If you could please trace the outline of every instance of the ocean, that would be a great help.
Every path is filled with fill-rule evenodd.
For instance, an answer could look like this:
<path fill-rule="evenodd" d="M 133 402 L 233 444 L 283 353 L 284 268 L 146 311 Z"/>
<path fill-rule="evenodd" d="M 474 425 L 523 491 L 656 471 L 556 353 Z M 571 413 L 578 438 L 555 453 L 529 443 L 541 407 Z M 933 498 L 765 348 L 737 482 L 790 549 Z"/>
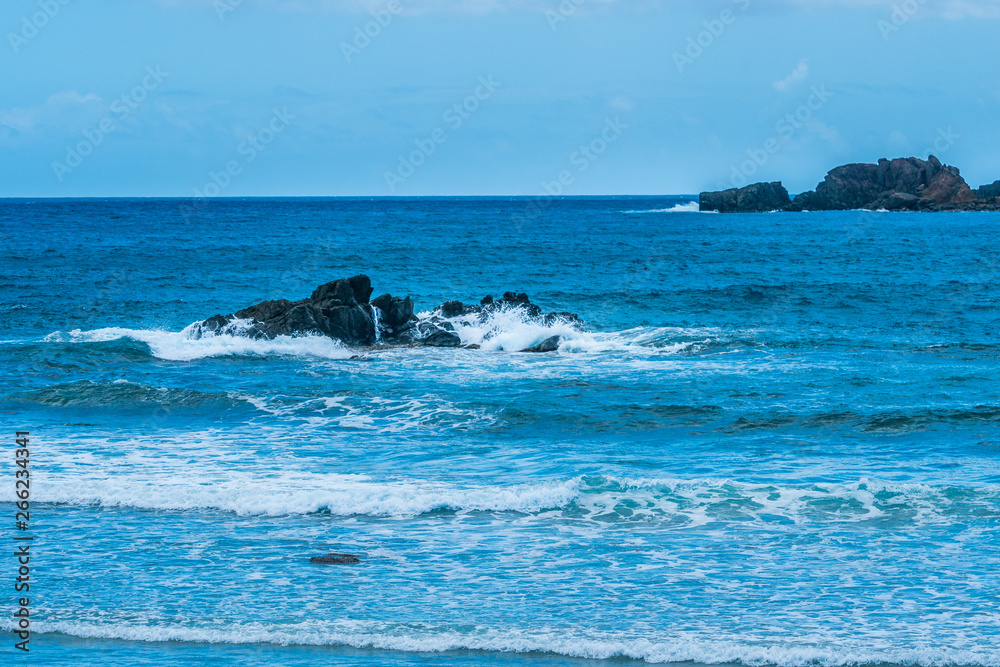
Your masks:
<path fill-rule="evenodd" d="M 999 666 L 1000 635 L 1000 213 L 842 213 L 700 214 L 692 197 L 535 198 L 108 200 L 0 200 L 0 346 L 4 551 L 15 545 L 15 432 L 30 431 L 31 516 L 30 653 L 15 650 L 15 558 L 1 559 L 3 664 L 76 665 L 557 665 L 657 664 Z M 189 324 L 269 299 L 307 297 L 319 284 L 363 273 L 371 277 L 376 294 L 410 295 L 423 318 L 442 302 L 525 291 L 543 310 L 576 312 L 584 326 L 545 325 L 508 311 L 458 333 L 481 349 L 349 348 L 325 338 L 190 337 Z M 355 565 L 316 565 L 308 559 L 333 552 L 358 555 Z M 519 351 L 556 333 L 561 349 L 546 355 Z"/>

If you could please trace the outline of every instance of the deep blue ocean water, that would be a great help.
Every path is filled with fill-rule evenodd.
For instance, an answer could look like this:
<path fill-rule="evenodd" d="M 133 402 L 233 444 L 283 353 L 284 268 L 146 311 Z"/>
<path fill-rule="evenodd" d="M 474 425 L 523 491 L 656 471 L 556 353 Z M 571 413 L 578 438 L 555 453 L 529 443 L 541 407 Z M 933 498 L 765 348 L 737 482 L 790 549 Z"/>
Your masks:
<path fill-rule="evenodd" d="M 897 214 L 870 212 L 728 215 L 693 213 L 689 197 L 661 198 L 493 199 L 327 200 L 25 200 L 0 200 L 0 422 L 7 441 L 0 480 L 6 553 L 14 532 L 14 431 L 32 432 L 32 643 L 29 657 L 13 651 L 14 635 L 4 632 L 2 664 L 99 665 L 581 665 L 682 662 L 790 665 L 1000 665 L 1000 214 Z M 510 313 L 460 334 L 483 349 L 346 349 L 326 339 L 189 338 L 183 330 L 195 321 L 274 298 L 304 298 L 320 283 L 366 272 L 379 294 L 411 295 L 422 313 L 451 298 L 471 302 L 510 290 L 527 292 L 544 310 L 579 313 L 584 330 L 542 326 Z M 359 566 L 312 566 L 308 557 L 333 552 L 357 553 Z M 560 351 L 545 356 L 517 352 L 555 332 L 565 336 Z M 13 611 L 14 564 L 0 560 L 4 606 Z"/>

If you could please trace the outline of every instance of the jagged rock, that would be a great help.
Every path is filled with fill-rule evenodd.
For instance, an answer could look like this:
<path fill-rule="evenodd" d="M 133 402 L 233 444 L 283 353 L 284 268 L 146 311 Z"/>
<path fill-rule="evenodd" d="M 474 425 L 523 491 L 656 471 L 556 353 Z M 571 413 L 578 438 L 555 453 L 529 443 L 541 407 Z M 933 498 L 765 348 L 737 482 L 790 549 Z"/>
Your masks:
<path fill-rule="evenodd" d="M 455 332 L 442 329 L 438 329 L 422 339 L 423 344 L 430 347 L 455 348 L 463 346 L 460 336 Z"/>
<path fill-rule="evenodd" d="M 795 206 L 810 210 L 844 210 L 862 208 L 868 203 L 877 199 L 884 189 L 878 185 L 878 166 L 871 164 L 850 164 L 837 167 L 829 172 L 823 182 L 818 185 L 815 191 L 803 193 L 795 197 Z"/>
<path fill-rule="evenodd" d="M 351 554 L 340 554 L 332 553 L 325 556 L 310 557 L 310 563 L 317 564 L 336 564 L 340 565 L 347 564 L 356 564 L 360 563 L 360 559 L 358 557 Z"/>
<path fill-rule="evenodd" d="M 795 208 L 811 210 L 888 209 L 932 210 L 937 207 L 968 204 L 975 200 L 975 196 L 956 167 L 944 165 L 933 155 L 926 161 L 916 158 L 879 159 L 878 164 L 850 164 L 832 169 L 815 190 L 798 195 L 794 201 Z"/>
<path fill-rule="evenodd" d="M 388 294 L 384 294 L 372 301 L 371 305 L 380 311 L 379 323 L 382 328 L 382 334 L 391 338 L 400 335 L 414 324 L 417 319 L 414 315 L 414 303 L 408 295 L 405 299 L 398 297 L 394 297 Z"/>
<path fill-rule="evenodd" d="M 441 315 L 449 318 L 463 315 L 465 311 L 464 305 L 458 301 L 448 301 L 440 306 Z"/>
<path fill-rule="evenodd" d="M 372 290 L 368 276 L 360 275 L 352 278 L 337 280 L 318 287 L 308 299 L 292 302 L 287 300 L 267 301 L 226 316 L 217 315 L 201 323 L 194 332 L 196 337 L 206 332 L 215 332 L 229 328 L 235 332 L 249 337 L 270 339 L 284 335 L 318 334 L 328 336 L 352 345 L 369 345 L 375 343 L 376 335 L 371 305 L 368 303 Z M 246 329 L 235 330 L 240 321 L 251 321 Z"/>
<path fill-rule="evenodd" d="M 562 340 L 561 336 L 556 335 L 548 338 L 534 346 L 521 350 L 522 352 L 531 353 L 544 353 L 557 351 Z"/>
<path fill-rule="evenodd" d="M 787 191 L 779 181 L 771 183 L 758 183 L 737 189 L 730 189 L 719 192 L 704 192 L 700 194 L 700 211 L 718 211 L 722 213 L 733 212 L 766 212 L 785 209 L 791 202 Z"/>
<path fill-rule="evenodd" d="M 911 209 L 918 208 L 923 200 L 917 196 L 905 193 L 897 193 L 892 194 L 885 200 L 884 207 L 888 210 Z"/>
<path fill-rule="evenodd" d="M 465 305 L 457 301 L 450 301 L 437 308 L 432 316 L 420 321 L 414 314 L 414 301 L 409 297 L 403 298 L 384 294 L 370 301 L 373 290 L 368 276 L 360 275 L 352 278 L 337 280 L 318 287 L 309 298 L 294 302 L 285 299 L 264 302 L 229 315 L 216 315 L 191 327 L 190 333 L 195 338 L 214 333 L 220 333 L 270 339 L 278 336 L 325 335 L 353 346 L 371 346 L 377 343 L 386 344 L 424 345 L 435 347 L 462 347 L 462 340 L 450 318 L 473 317 L 484 323 L 494 313 L 515 309 L 526 319 L 548 325 L 562 322 L 576 323 L 580 320 L 572 313 L 544 313 L 525 293 L 507 292 L 502 299 L 484 298 L 480 305 Z"/>
<path fill-rule="evenodd" d="M 526 305 L 530 305 L 530 299 L 526 293 L 505 292 L 502 301 L 510 303 Z"/>
<path fill-rule="evenodd" d="M 701 193 L 700 210 L 717 210 L 721 212 L 754 212 L 764 210 L 830 210 L 873 209 L 936 211 L 945 210 L 1000 210 L 1000 181 L 973 191 L 961 176 L 958 168 L 942 164 L 933 154 L 927 161 L 917 158 L 880 159 L 877 164 L 858 163 L 839 166 L 830 171 L 814 191 L 805 192 L 783 205 L 774 205 L 784 191 L 778 183 L 758 183 L 741 189 Z"/>
<path fill-rule="evenodd" d="M 975 193 L 978 199 L 987 200 L 996 199 L 1000 199 L 1000 180 L 998 180 L 989 185 L 984 185 L 977 189 Z"/>
<path fill-rule="evenodd" d="M 923 199 L 930 199 L 937 205 L 961 205 L 971 203 L 976 200 L 976 195 L 960 175 L 958 168 L 950 166 L 944 166 L 934 177 L 930 179 L 926 186 L 915 193 Z"/>

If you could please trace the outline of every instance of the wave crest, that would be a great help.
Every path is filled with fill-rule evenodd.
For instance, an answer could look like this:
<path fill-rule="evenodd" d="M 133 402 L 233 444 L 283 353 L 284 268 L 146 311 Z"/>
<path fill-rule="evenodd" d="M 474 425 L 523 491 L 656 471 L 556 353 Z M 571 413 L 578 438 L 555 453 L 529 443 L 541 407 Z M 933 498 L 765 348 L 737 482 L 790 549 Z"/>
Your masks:
<path fill-rule="evenodd" d="M 722 479 L 636 479 L 598 476 L 516 485 L 463 486 L 426 480 L 375 481 L 361 475 L 290 473 L 276 476 L 204 472 L 196 484 L 180 470 L 152 477 L 126 469 L 105 477 L 85 474 L 39 476 L 33 495 L 38 502 L 179 511 L 205 508 L 245 515 L 282 515 L 324 512 L 335 516 L 416 517 L 440 511 L 464 512 L 512 512 L 552 519 L 551 512 L 563 513 L 563 518 L 606 525 L 638 522 L 685 526 L 745 522 L 805 524 L 816 523 L 894 522 L 911 525 L 946 524 L 969 519 L 1000 518 L 1000 486 L 966 487 L 937 486 L 864 479 L 856 482 L 791 485 L 740 482 Z M 9 489 L 3 499 L 14 499 Z"/>
<path fill-rule="evenodd" d="M 692 201 L 684 204 L 678 204 L 669 208 L 638 210 L 633 210 L 623 211 L 627 214 L 667 213 L 717 213 L 717 211 L 701 211 L 699 201 Z"/>
<path fill-rule="evenodd" d="M 83 343 L 99 343 L 123 339 L 129 339 L 141 342 L 148 346 L 151 354 L 158 358 L 171 361 L 191 361 L 211 357 L 234 356 L 281 356 L 314 357 L 329 359 L 348 359 L 354 354 L 336 340 L 322 336 L 306 336 L 300 337 L 280 336 L 270 340 L 257 340 L 237 335 L 235 330 L 215 334 L 195 336 L 194 323 L 180 332 L 157 330 L 138 330 L 114 327 L 88 331 L 74 330 L 67 333 L 57 331 L 43 339 L 48 342 Z"/>
<path fill-rule="evenodd" d="M 294 623 L 231 623 L 223 626 L 203 627 L 59 620 L 34 622 L 33 630 L 40 633 L 59 633 L 87 639 L 111 639 L 148 642 L 181 642 L 242 645 L 257 644 L 316 646 L 342 646 L 354 648 L 429 653 L 464 650 L 507 653 L 545 653 L 577 658 L 602 660 L 627 658 L 654 664 L 689 662 L 707 665 L 740 664 L 751 666 L 798 667 L 807 665 L 829 667 L 888 664 L 928 667 L 1000 667 L 1000 650 L 982 645 L 961 649 L 947 646 L 894 647 L 877 640 L 765 635 L 733 638 L 690 631 L 663 633 L 590 632 L 572 628 L 526 629 L 478 627 L 461 630 L 424 624 L 402 624 L 372 621 L 305 621 Z M 0 624 L 5 630 L 13 629 L 13 622 L 4 619 Z"/>

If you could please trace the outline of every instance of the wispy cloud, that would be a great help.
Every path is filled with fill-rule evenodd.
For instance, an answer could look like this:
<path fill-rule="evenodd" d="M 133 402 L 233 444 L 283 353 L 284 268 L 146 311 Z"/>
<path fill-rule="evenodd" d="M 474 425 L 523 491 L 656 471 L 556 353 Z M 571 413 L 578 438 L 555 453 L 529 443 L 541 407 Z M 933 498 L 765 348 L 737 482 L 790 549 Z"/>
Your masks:
<path fill-rule="evenodd" d="M 48 98 L 43 104 L 29 107 L 16 107 L 8 109 L 0 109 L 0 129 L 4 136 L 18 135 L 35 131 L 40 129 L 44 130 L 60 127 L 71 119 L 79 117 L 88 117 L 100 112 L 103 106 L 101 98 L 93 93 L 81 95 L 77 90 L 57 93 Z"/>
<path fill-rule="evenodd" d="M 781 80 L 773 82 L 773 86 L 776 91 L 783 92 L 791 88 L 797 83 L 806 79 L 808 75 L 809 70 L 807 61 L 803 58 L 796 67 L 788 76 Z"/>

